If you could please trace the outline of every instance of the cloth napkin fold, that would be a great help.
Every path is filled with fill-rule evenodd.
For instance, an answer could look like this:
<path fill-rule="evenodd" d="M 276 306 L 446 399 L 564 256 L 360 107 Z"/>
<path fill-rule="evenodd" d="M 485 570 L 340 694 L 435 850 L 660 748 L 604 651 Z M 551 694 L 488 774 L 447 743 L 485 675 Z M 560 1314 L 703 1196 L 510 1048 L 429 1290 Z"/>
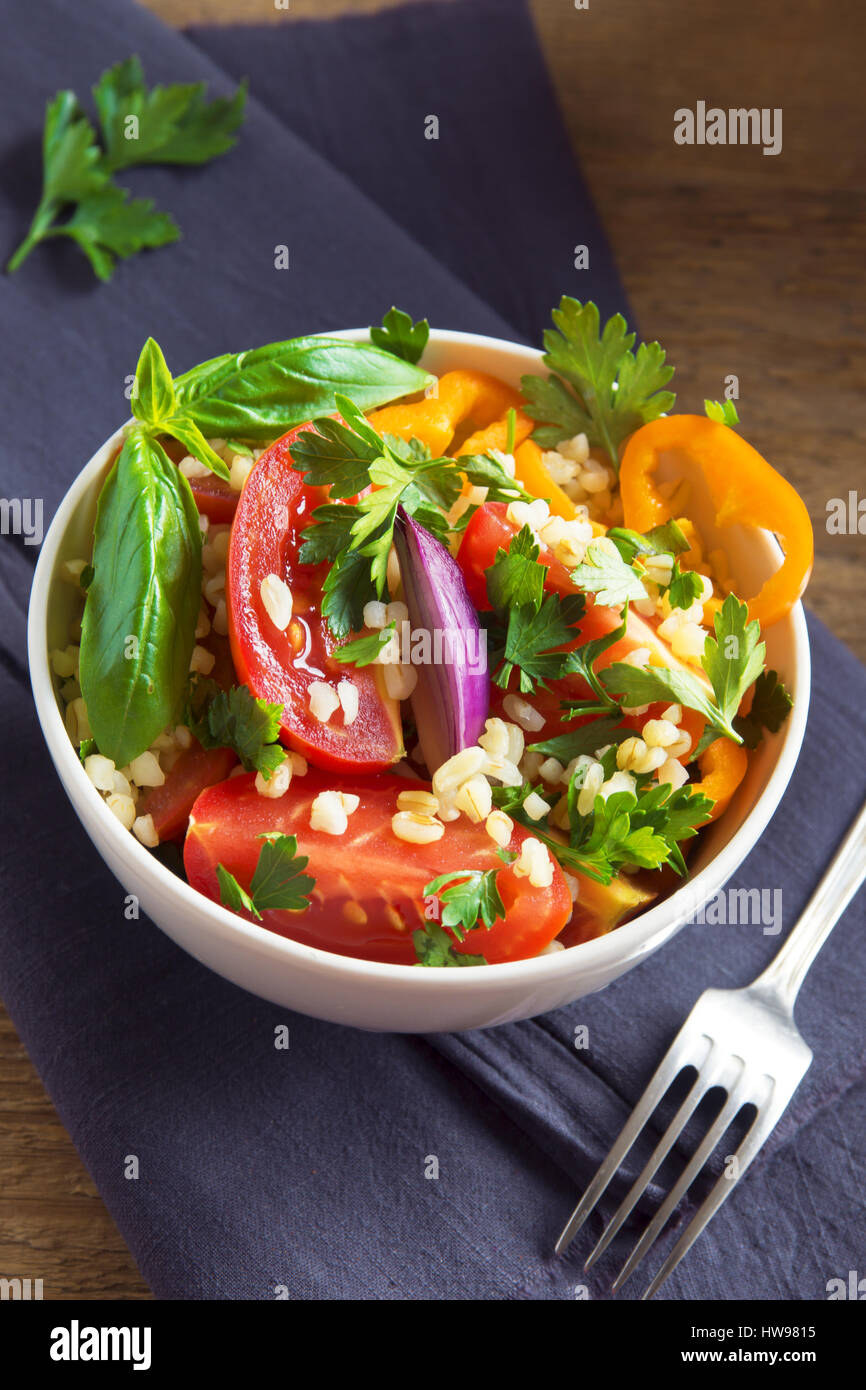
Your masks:
<path fill-rule="evenodd" d="M 279 1011 L 211 975 L 145 922 L 124 919 L 123 892 L 86 839 L 51 770 L 27 690 L 24 627 L 33 549 L 4 536 L 0 549 L 0 682 L 16 764 L 0 809 L 3 839 L 0 992 L 68 1128 L 153 1291 L 160 1297 L 327 1298 L 565 1298 L 579 1286 L 603 1298 L 610 1273 L 580 1275 L 577 1254 L 555 1261 L 549 1251 L 580 1186 L 598 1162 L 696 995 L 709 984 L 744 983 L 778 948 L 758 927 L 692 927 L 610 989 L 542 1019 L 481 1033 L 427 1039 L 362 1033 Z M 624 302 L 595 218 L 571 161 L 527 15 L 517 0 L 462 0 L 355 20 L 178 36 L 126 0 L 92 0 L 86 10 L 55 0 L 25 13 L 0 0 L 9 40 L 0 57 L 0 244 L 12 251 L 38 194 L 38 127 L 45 98 L 64 85 L 84 93 L 103 67 L 135 50 L 152 81 L 209 79 L 220 93 L 243 71 L 252 77 L 252 99 L 239 150 L 200 171 L 144 170 L 127 181 L 178 216 L 185 240 L 120 268 L 109 286 L 97 286 L 75 247 L 41 248 L 0 290 L 8 356 L 0 396 L 6 428 L 0 458 L 3 495 L 42 495 L 48 518 L 82 462 L 127 410 L 122 388 L 147 332 L 159 339 L 175 372 L 219 351 L 311 330 L 375 321 L 392 301 L 439 324 L 532 339 L 563 290 L 596 298 L 607 313 Z M 665 1289 L 666 1297 L 823 1297 L 827 1280 L 854 1268 L 864 1138 L 862 909 L 851 907 L 803 986 L 797 1019 L 817 1059 L 772 1141 Z M 804 753 L 784 803 L 736 883 L 783 888 L 786 927 L 791 924 L 863 794 L 865 670 L 814 620 L 815 691 Z M 491 67 L 519 76 L 520 120 L 514 115 L 514 87 L 491 78 Z M 570 247 L 590 243 L 590 273 L 574 271 Z M 274 245 L 289 244 L 292 270 L 274 270 Z M 289 1023 L 290 1049 L 274 1049 L 274 1027 Z M 427 116 L 439 115 L 439 142 L 423 139 Z M 494 33 L 497 62 L 474 72 Z M 589 1049 L 573 1047 L 577 1024 L 589 1027 Z M 128 1154 L 139 1156 L 140 1179 L 124 1178 Z"/>

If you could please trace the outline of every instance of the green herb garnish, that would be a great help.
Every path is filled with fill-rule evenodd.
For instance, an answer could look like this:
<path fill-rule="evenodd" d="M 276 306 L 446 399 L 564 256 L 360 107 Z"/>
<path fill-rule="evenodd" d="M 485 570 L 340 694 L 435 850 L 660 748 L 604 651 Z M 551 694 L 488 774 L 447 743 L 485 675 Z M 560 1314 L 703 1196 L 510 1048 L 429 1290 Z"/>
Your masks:
<path fill-rule="evenodd" d="M 377 434 L 354 402 L 340 395 L 335 402 L 345 424 L 331 419 L 316 419 L 316 430 L 302 434 L 292 447 L 293 462 L 309 484 L 329 486 L 332 501 L 314 510 L 313 525 L 302 532 L 301 563 L 332 562 L 324 584 L 322 611 L 337 639 L 361 627 L 364 605 L 385 593 L 388 560 L 398 505 L 441 540 L 446 539 L 449 530 L 447 515 L 461 493 L 464 475 L 471 483 L 484 482 L 491 500 L 512 500 L 526 495 L 493 458 L 432 458 L 424 446 Z M 357 495 L 372 484 L 373 488 L 355 502 L 339 502 Z"/>
<path fill-rule="evenodd" d="M 93 90 L 105 148 L 98 144 L 95 131 L 72 90 L 63 90 L 47 104 L 43 137 L 43 190 L 29 232 L 8 263 L 7 270 L 13 273 L 40 242 L 60 235 L 75 240 L 87 256 L 96 275 L 103 281 L 110 279 L 117 258 L 126 258 L 145 248 L 161 246 L 177 240 L 180 231 L 171 216 L 155 209 L 150 199 L 130 199 L 127 191 L 111 181 L 114 171 L 134 165 L 161 163 L 201 164 L 232 147 L 244 110 L 246 86 L 242 83 L 233 98 L 204 102 L 205 83 L 146 88 L 139 59 L 132 57 L 105 72 Z"/>
<path fill-rule="evenodd" d="M 264 911 L 277 910 L 304 911 L 310 906 L 310 895 L 315 886 L 315 879 L 303 873 L 309 861 L 307 856 L 297 854 L 297 838 L 273 831 L 260 836 L 263 842 L 248 893 L 238 882 L 234 875 L 219 863 L 216 870 L 220 889 L 220 902 L 234 911 L 246 910 L 260 920 Z"/>
<path fill-rule="evenodd" d="M 195 682 L 186 711 L 187 726 L 205 749 L 224 747 L 234 749 L 246 771 L 259 771 L 266 782 L 288 756 L 278 740 L 284 710 L 282 705 L 254 697 L 246 685 L 235 686 L 228 691 L 218 690 L 211 681 Z"/>
<path fill-rule="evenodd" d="M 429 324 L 426 318 L 414 324 L 410 315 L 393 306 L 384 316 L 382 327 L 370 327 L 370 337 L 373 344 L 401 359 L 414 364 L 418 362 L 426 346 L 429 335 Z"/>
<path fill-rule="evenodd" d="M 617 662 L 601 673 L 602 683 L 608 691 L 619 694 L 627 706 L 636 706 L 664 700 L 682 704 L 701 713 L 709 726 L 695 752 L 695 756 L 719 733 L 738 743 L 743 741 L 733 722 L 743 696 L 764 668 L 765 644 L 759 641 L 760 629 L 758 622 L 748 620 L 748 606 L 730 593 L 714 619 L 715 637 L 707 636 L 702 664 L 710 683 L 711 692 L 694 676 L 687 671 L 656 666 L 641 668 Z"/>
<path fill-rule="evenodd" d="M 541 446 L 550 448 L 579 433 L 585 433 L 590 445 L 603 449 L 618 469 L 621 443 L 640 426 L 671 409 L 676 397 L 663 388 L 673 374 L 673 368 L 665 364 L 665 354 L 658 343 L 640 344 L 635 354 L 632 350 L 636 335 L 628 332 L 624 317 L 616 313 L 599 334 L 599 313 L 594 303 L 583 303 L 565 295 L 552 315 L 555 327 L 544 332 L 544 363 L 552 373 L 548 379 L 533 375 L 523 376 L 521 386 L 528 414 L 542 423 L 533 436 Z"/>
<path fill-rule="evenodd" d="M 776 670 L 768 670 L 761 673 L 756 680 L 751 709 L 747 715 L 736 717 L 732 723 L 748 748 L 754 749 L 762 739 L 764 728 L 772 733 L 778 732 L 793 707 L 792 697 L 780 680 Z"/>

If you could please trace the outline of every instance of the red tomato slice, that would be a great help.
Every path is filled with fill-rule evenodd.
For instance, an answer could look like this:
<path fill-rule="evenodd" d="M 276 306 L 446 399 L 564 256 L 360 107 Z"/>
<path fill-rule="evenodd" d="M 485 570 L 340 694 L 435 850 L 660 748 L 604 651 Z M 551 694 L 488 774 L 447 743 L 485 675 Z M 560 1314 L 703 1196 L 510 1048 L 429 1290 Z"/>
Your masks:
<path fill-rule="evenodd" d="M 190 812 L 196 800 L 203 790 L 225 779 L 238 760 L 233 750 L 222 748 L 206 750 L 194 739 L 192 745 L 181 754 L 168 773 L 162 786 L 148 789 L 140 799 L 136 809 L 137 815 L 151 815 L 160 841 L 183 839 Z"/>
<path fill-rule="evenodd" d="M 299 851 L 309 856 L 308 872 L 317 880 L 311 905 L 305 912 L 266 911 L 263 924 L 280 935 L 336 953 L 370 960 L 410 965 L 416 964 L 411 932 L 425 923 L 424 887 L 435 876 L 458 869 L 501 869 L 497 882 L 507 914 L 488 931 L 483 926 L 469 933 L 459 951 L 483 955 L 489 963 L 533 957 L 559 933 L 572 913 L 572 897 L 558 865 L 550 889 L 536 888 L 500 861 L 483 825 L 474 825 L 464 818 L 447 824 L 443 838 L 427 846 L 411 845 L 397 838 L 390 827 L 398 792 L 416 786 L 429 789 L 429 784 L 392 776 L 339 778 L 339 790 L 360 797 L 360 807 L 348 817 L 348 830 L 341 837 L 310 829 L 310 808 L 315 795 L 336 785 L 334 778 L 310 768 L 306 776 L 295 777 L 288 792 L 280 799 L 268 799 L 255 792 L 253 775 L 236 776 L 202 793 L 193 807 L 184 848 L 184 864 L 189 883 L 212 900 L 220 901 L 215 865 L 222 863 L 248 890 L 261 847 L 260 835 L 268 830 L 297 835 Z M 515 825 L 509 848 L 517 852 L 529 832 Z"/>
<path fill-rule="evenodd" d="M 249 476 L 234 517 L 228 557 L 226 591 L 232 652 L 238 677 L 257 697 L 285 705 L 281 739 L 319 766 L 345 771 L 371 772 L 387 768 L 403 755 L 399 705 L 385 694 L 380 667 L 353 668 L 341 665 L 332 655 L 336 643 L 321 612 L 322 584 L 329 566 L 299 564 L 300 533 L 310 524 L 311 513 L 326 497 L 325 489 L 308 487 L 293 466 L 290 449 L 298 434 L 313 427 L 308 423 L 288 433 L 262 454 Z M 309 687 L 313 681 L 326 681 L 335 688 L 340 680 L 350 680 L 359 692 L 358 716 L 347 726 L 341 708 L 324 724 L 309 713 Z M 285 632 L 278 629 L 268 616 L 260 595 L 261 583 L 271 573 L 286 581 L 293 594 L 293 618 Z"/>

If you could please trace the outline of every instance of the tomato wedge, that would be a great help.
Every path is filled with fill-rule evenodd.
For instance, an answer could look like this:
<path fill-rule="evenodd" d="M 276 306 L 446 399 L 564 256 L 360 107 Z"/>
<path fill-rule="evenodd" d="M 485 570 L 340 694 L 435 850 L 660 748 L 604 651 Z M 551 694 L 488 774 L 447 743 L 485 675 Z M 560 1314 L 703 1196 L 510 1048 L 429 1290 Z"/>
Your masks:
<path fill-rule="evenodd" d="M 533 957 L 559 933 L 573 912 L 570 892 L 558 865 L 550 888 L 537 888 L 500 861 L 483 825 L 473 825 L 463 817 L 447 825 L 442 839 L 427 845 L 410 845 L 393 834 L 391 823 L 398 791 L 429 785 L 394 776 L 340 778 L 339 790 L 360 797 L 359 808 L 349 816 L 348 831 L 340 837 L 309 829 L 311 801 L 322 791 L 334 788 L 334 778 L 311 768 L 305 776 L 295 778 L 284 797 L 269 800 L 255 792 L 253 775 L 236 776 L 202 793 L 193 807 L 184 849 L 184 864 L 189 884 L 213 900 L 220 901 L 216 867 L 220 862 L 248 889 L 260 853 L 262 832 L 276 831 L 297 836 L 299 852 L 310 856 L 307 871 L 317 880 L 310 908 L 303 912 L 267 911 L 263 924 L 279 934 L 331 952 L 374 961 L 413 965 L 416 961 L 411 932 L 425 923 L 424 886 L 436 876 L 459 869 L 500 870 L 497 882 L 507 914 L 488 931 L 481 925 L 457 950 L 482 955 L 491 963 Z M 509 848 L 517 852 L 529 832 L 515 825 Z"/>
<path fill-rule="evenodd" d="M 336 643 L 321 612 L 322 588 L 328 565 L 302 565 L 298 559 L 301 532 L 310 524 L 311 511 L 326 499 L 326 489 L 307 486 L 292 464 L 291 448 L 300 433 L 313 427 L 308 424 L 289 432 L 262 454 L 251 472 L 240 499 L 232 527 L 227 567 L 226 592 L 232 654 L 239 681 L 248 685 L 254 696 L 284 705 L 281 739 L 318 766 L 348 772 L 371 772 L 387 768 L 403 755 L 399 705 L 385 694 L 380 667 L 353 668 L 342 665 L 332 655 Z M 352 681 L 358 693 L 358 712 L 348 725 L 340 707 L 325 724 L 311 715 L 309 689 L 314 681 L 325 681 L 334 688 L 343 680 Z M 286 582 L 293 595 L 293 618 L 284 632 L 275 626 L 261 598 L 261 582 L 272 573 Z"/>
<path fill-rule="evenodd" d="M 170 769 L 162 786 L 147 789 L 138 802 L 137 815 L 152 815 L 155 830 L 161 842 L 182 839 L 186 831 L 190 812 L 196 800 L 204 789 L 224 780 L 238 760 L 234 752 L 225 748 L 205 749 L 194 739 L 191 746 L 183 752 Z"/>

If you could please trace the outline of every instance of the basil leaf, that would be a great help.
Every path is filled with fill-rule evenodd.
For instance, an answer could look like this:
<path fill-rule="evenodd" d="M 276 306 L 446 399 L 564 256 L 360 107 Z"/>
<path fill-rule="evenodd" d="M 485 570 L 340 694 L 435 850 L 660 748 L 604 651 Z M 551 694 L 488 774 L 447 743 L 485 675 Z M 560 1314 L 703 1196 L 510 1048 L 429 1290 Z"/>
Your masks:
<path fill-rule="evenodd" d="M 159 431 L 169 434 L 183 444 L 190 454 L 205 465 L 215 474 L 228 482 L 231 475 L 227 464 L 213 449 L 197 425 L 185 415 L 174 415 L 159 422 Z"/>
<path fill-rule="evenodd" d="M 155 441 L 136 429 L 128 436 L 99 496 L 95 530 L 93 580 L 88 590 L 82 626 L 80 680 L 94 737 L 100 750 L 121 768 L 147 748 L 178 712 L 186 687 L 200 602 L 201 544 L 198 515 L 188 482 Z"/>
<path fill-rule="evenodd" d="M 132 412 L 136 418 L 146 424 L 155 425 L 174 413 L 176 406 L 175 394 L 172 376 L 168 370 L 162 350 L 153 338 L 149 337 L 142 348 L 135 373 L 135 388 L 131 400 Z"/>
<path fill-rule="evenodd" d="M 290 340 L 212 359 L 174 380 L 179 410 L 192 419 L 205 435 L 268 441 L 296 425 L 334 411 L 336 395 L 344 393 L 362 410 L 371 409 L 399 397 L 422 390 L 433 380 L 427 372 L 388 353 L 366 344 L 315 336 Z"/>

